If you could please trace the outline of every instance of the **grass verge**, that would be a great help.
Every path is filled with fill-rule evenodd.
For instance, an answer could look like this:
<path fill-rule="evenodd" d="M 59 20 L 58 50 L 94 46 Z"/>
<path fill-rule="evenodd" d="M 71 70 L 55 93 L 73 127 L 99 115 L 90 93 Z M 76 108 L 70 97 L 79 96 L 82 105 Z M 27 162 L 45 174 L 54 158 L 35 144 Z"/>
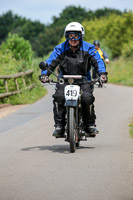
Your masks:
<path fill-rule="evenodd" d="M 133 67 L 132 65 L 133 61 L 133 57 L 131 57 L 127 59 L 126 59 L 122 57 L 120 57 L 120 58 L 113 61 L 107 66 L 108 75 L 109 83 L 114 83 L 127 86 L 132 86 L 133 88 Z"/>
<path fill-rule="evenodd" d="M 133 64 L 132 66 L 133 61 L 133 57 L 126 58 L 126 59 L 122 57 L 119 58 L 111 62 L 107 67 L 109 82 L 109 83 L 113 83 L 122 85 L 129 86 L 133 87 Z M 133 138 L 133 119 L 132 117 L 132 121 L 129 125 L 129 133 L 132 138 Z"/>
<path fill-rule="evenodd" d="M 35 102 L 47 94 L 47 89 L 43 87 L 40 84 L 36 86 L 36 87 L 29 91 L 30 90 L 27 90 L 23 89 L 23 92 L 20 94 L 14 95 L 9 97 L 9 103 L 14 105 L 21 104 L 31 104 Z"/>
<path fill-rule="evenodd" d="M 133 138 L 133 118 L 132 121 L 129 125 L 129 132 L 131 137 Z"/>

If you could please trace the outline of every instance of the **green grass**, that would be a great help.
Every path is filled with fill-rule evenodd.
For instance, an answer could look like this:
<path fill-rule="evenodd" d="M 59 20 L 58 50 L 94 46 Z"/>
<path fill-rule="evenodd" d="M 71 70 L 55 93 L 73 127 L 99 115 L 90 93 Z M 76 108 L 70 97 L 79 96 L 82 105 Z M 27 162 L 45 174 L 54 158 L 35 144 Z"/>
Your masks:
<path fill-rule="evenodd" d="M 36 87 L 30 90 L 27 90 L 23 89 L 23 92 L 20 94 L 14 95 L 9 97 L 9 100 L 10 104 L 15 104 L 13 105 L 22 104 L 31 104 L 35 102 L 47 94 L 47 92 L 46 88 L 43 87 L 39 84 L 37 84 Z"/>
<path fill-rule="evenodd" d="M 129 125 L 130 128 L 129 129 L 130 136 L 133 138 L 133 118 L 132 121 Z"/>
<path fill-rule="evenodd" d="M 133 57 L 127 58 L 129 59 L 123 59 L 125 58 L 121 57 L 120 58 L 113 61 L 107 66 L 107 70 L 109 74 L 108 75 L 109 83 L 114 83 L 123 85 L 128 86 L 132 86 L 133 88 L 133 63 L 132 65 L 133 61 Z"/>
<path fill-rule="evenodd" d="M 113 83 L 122 85 L 129 86 L 133 87 L 133 57 L 129 57 L 128 60 L 126 57 L 126 59 L 122 57 L 120 57 L 120 58 L 113 61 L 107 66 L 108 75 L 109 83 Z M 133 139 L 133 117 L 129 126 L 130 127 L 129 129 L 129 133 Z"/>

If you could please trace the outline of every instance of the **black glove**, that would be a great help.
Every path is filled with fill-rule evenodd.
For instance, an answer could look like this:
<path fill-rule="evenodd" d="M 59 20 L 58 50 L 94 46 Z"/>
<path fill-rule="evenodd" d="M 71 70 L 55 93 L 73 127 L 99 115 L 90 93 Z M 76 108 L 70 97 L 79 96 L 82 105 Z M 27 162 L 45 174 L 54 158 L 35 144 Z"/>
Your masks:
<path fill-rule="evenodd" d="M 45 61 L 41 61 L 39 64 L 39 68 L 42 70 L 46 70 L 48 66 L 48 65 Z"/>
<path fill-rule="evenodd" d="M 41 75 L 40 74 L 39 79 L 42 83 L 48 83 L 49 81 L 49 77 L 46 75 Z"/>
<path fill-rule="evenodd" d="M 108 79 L 107 80 L 107 75 L 103 74 L 101 75 L 100 76 L 100 81 L 103 83 L 107 83 Z"/>

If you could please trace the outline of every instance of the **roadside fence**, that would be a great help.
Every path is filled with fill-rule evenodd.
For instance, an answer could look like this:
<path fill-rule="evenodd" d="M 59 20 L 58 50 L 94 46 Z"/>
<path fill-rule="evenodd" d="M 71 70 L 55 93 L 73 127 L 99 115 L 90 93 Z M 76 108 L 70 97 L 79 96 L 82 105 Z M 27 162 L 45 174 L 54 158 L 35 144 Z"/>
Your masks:
<path fill-rule="evenodd" d="M 32 78 L 32 75 L 34 71 L 35 70 L 31 69 L 25 72 L 21 72 L 16 74 L 10 75 L 0 75 L 0 80 L 3 79 L 3 85 L 4 91 L 3 89 L 4 93 L 3 91 L 2 94 L 0 90 L 0 99 L 13 95 L 20 93 L 22 93 L 22 87 L 23 85 L 25 89 L 33 89 L 31 88 L 35 87 L 35 83 L 33 83 L 31 82 Z M 9 83 L 8 85 L 9 80 L 10 80 L 13 79 L 14 81 L 14 87 L 15 85 L 14 89 L 11 90 L 13 91 L 8 91 L 10 90 L 9 87 Z M 18 78 L 22 79 L 20 80 L 22 81 L 18 81 Z M 29 81 L 26 81 L 27 80 Z"/>

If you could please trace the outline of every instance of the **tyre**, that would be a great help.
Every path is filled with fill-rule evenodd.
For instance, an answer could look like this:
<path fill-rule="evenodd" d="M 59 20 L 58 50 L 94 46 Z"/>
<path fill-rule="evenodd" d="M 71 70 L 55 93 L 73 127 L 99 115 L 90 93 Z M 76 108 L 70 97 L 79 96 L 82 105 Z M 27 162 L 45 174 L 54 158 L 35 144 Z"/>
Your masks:
<path fill-rule="evenodd" d="M 69 107 L 69 112 L 68 113 L 69 117 L 68 115 L 69 123 L 69 128 L 68 126 L 69 132 L 69 136 L 70 148 L 70 152 L 73 153 L 75 152 L 76 148 L 76 124 L 75 115 L 75 111 L 74 107 Z"/>

